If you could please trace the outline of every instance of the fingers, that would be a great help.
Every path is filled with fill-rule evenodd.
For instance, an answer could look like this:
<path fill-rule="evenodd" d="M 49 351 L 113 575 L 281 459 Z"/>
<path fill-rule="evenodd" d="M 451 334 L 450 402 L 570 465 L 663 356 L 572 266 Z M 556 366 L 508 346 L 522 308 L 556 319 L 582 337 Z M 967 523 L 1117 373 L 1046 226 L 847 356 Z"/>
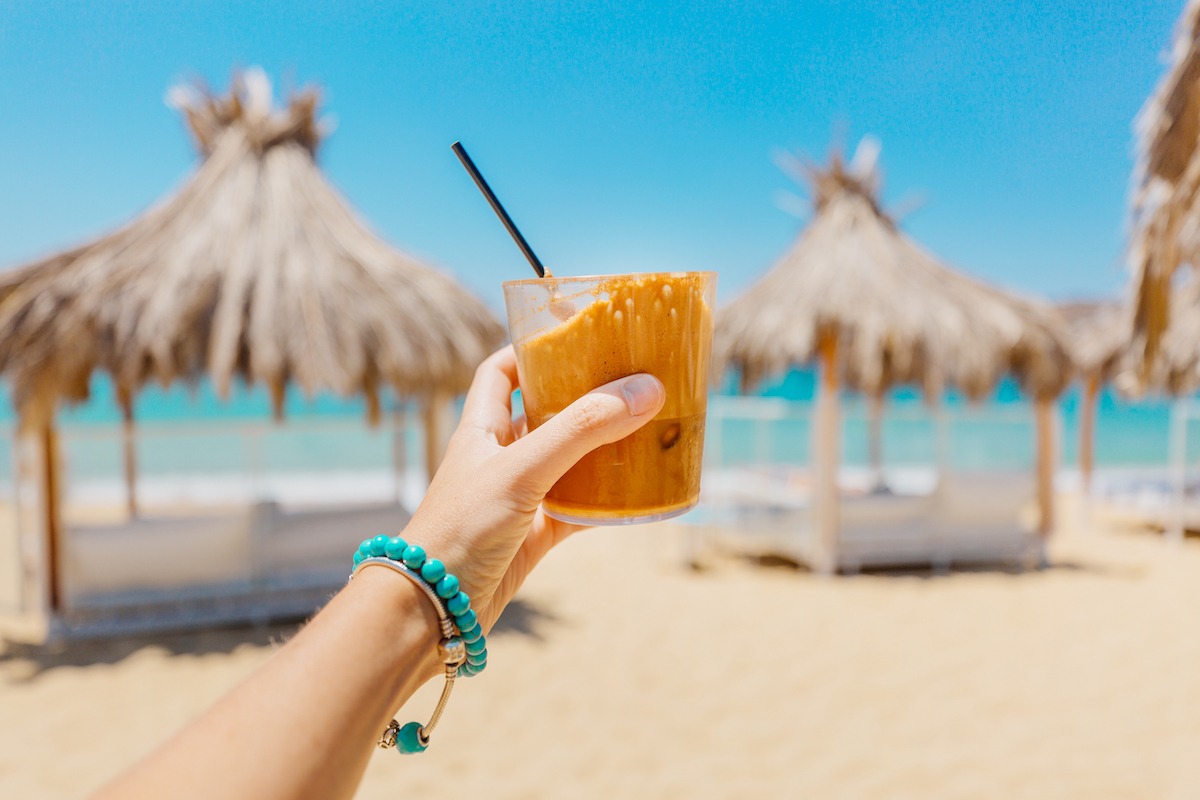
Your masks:
<path fill-rule="evenodd" d="M 511 423 L 511 397 L 518 384 L 516 360 L 513 347 L 509 345 L 493 354 L 483 361 L 477 369 L 465 401 L 462 420 L 498 433 Z"/>
<path fill-rule="evenodd" d="M 654 417 L 665 403 L 665 390 L 659 379 L 647 374 L 638 374 L 611 382 L 593 390 L 508 448 L 518 471 L 535 488 L 543 494 L 584 455 L 602 445 L 617 441 L 632 433 Z"/>

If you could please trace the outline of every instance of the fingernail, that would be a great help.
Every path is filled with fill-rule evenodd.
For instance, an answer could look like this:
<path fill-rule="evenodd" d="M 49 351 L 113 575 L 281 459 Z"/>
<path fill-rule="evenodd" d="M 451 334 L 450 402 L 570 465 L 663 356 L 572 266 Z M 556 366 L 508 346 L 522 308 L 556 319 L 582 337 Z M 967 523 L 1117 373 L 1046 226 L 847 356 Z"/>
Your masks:
<path fill-rule="evenodd" d="M 630 378 L 623 384 L 622 389 L 630 415 L 638 416 L 655 408 L 658 404 L 662 389 L 659 381 L 651 375 L 638 375 Z"/>

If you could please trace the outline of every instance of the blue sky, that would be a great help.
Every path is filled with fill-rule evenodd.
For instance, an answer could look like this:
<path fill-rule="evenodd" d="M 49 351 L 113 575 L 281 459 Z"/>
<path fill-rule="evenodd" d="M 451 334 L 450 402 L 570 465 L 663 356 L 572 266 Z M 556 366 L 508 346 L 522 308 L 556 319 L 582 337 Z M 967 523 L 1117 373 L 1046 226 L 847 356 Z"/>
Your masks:
<path fill-rule="evenodd" d="M 499 311 L 499 282 L 529 271 L 448 148 L 462 139 L 544 261 L 561 274 L 703 267 L 721 272 L 721 297 L 731 298 L 784 252 L 803 223 L 776 207 L 780 191 L 801 192 L 772 164 L 772 151 L 784 147 L 821 159 L 837 137 L 852 145 L 866 132 L 882 140 L 886 203 L 920 195 L 925 203 L 903 223 L 910 233 L 951 264 L 1002 285 L 1058 299 L 1118 293 L 1127 282 L 1121 264 L 1132 153 L 1131 121 L 1158 79 L 1181 0 L 1036 2 L 546 3 L 173 3 L 6 2 L 0 8 L 0 260 L 4 267 L 107 230 L 182 182 L 196 161 L 179 119 L 161 100 L 168 86 L 197 75 L 223 88 L 232 67 L 259 64 L 284 85 L 319 83 L 338 128 L 318 155 L 332 180 L 385 239 L 456 274 Z"/>

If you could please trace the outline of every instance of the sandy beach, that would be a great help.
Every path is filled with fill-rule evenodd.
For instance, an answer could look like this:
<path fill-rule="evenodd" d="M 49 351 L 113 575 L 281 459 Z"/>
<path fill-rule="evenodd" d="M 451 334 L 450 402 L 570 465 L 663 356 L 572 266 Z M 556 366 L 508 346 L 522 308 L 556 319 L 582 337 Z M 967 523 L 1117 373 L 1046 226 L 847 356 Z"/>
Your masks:
<path fill-rule="evenodd" d="M 459 687 L 432 748 L 419 759 L 379 751 L 371 762 L 360 797 L 441 796 L 449 785 L 466 797 L 744 797 L 763 792 L 788 797 L 921 798 L 1187 798 L 1200 796 L 1200 778 L 1191 759 L 1200 745 L 1200 624 L 1200 540 L 1172 548 L 1152 534 L 1113 529 L 1085 530 L 1067 513 L 1047 570 L 1022 573 L 988 570 L 872 574 L 824 580 L 787 564 L 719 552 L 698 572 L 682 566 L 682 526 L 588 531 L 550 555 L 493 634 L 489 672 Z M 264 661 L 295 625 L 81 645 L 52 652 L 9 643 L 0 659 L 0 797 L 78 797 L 128 764 Z M 429 685 L 400 716 L 421 717 L 432 707 L 437 687 Z"/>
<path fill-rule="evenodd" d="M 5 120 L 0 163 L 0 263 L 0 800 L 88 798 L 240 685 L 235 712 L 208 726 L 273 786 L 291 774 L 315 795 L 323 742 L 355 748 L 378 708 L 348 724 L 316 711 L 391 702 L 415 616 L 369 576 L 288 655 L 297 657 L 246 685 L 344 584 L 363 538 L 401 533 L 423 549 L 385 547 L 418 570 L 447 636 L 458 626 L 481 676 L 459 681 L 447 705 L 435 679 L 395 713 L 399 723 L 439 721 L 429 750 L 415 758 L 373 747 L 358 797 L 439 799 L 1200 800 L 1200 0 L 1161 3 L 689 4 L 681 9 L 659 3 L 164 5 L 148 14 L 117 3 L 6 3 L 0 18 Z M 583 532 L 548 556 L 493 628 L 484 655 L 473 630 L 508 528 L 536 501 L 561 519 L 672 520 Z M 169 795 L 218 793 L 247 772 L 208 764 L 204 737 L 177 749 L 203 769 L 166 771 Z M 386 728 L 401 750 L 413 748 L 413 728 Z"/>

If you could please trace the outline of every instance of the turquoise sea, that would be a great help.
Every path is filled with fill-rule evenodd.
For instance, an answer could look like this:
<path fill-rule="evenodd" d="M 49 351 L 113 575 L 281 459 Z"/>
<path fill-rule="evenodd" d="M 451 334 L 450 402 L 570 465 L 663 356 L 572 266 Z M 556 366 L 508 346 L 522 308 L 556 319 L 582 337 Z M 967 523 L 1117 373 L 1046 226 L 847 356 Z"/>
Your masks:
<path fill-rule="evenodd" d="M 945 414 L 950 421 L 949 461 L 960 465 L 1009 467 L 1032 463 L 1034 449 L 1032 407 L 1013 381 L 1005 380 L 985 403 L 972 403 L 952 392 L 941 398 Z M 1097 400 L 1094 450 L 1097 467 L 1165 466 L 1169 456 L 1169 429 L 1173 399 L 1155 396 L 1136 401 L 1122 398 L 1114 389 L 1105 386 Z M 885 461 L 892 463 L 930 463 L 935 457 L 933 414 L 918 390 L 903 387 L 889 394 L 883 427 Z M 843 395 L 843 455 L 847 464 L 867 463 L 866 403 L 862 397 L 848 392 Z M 1078 437 L 1082 391 L 1074 384 L 1058 401 L 1060 463 L 1069 468 L 1078 464 Z M 798 368 L 766 384 L 757 394 L 796 403 L 802 409 L 811 405 L 817 385 L 814 370 Z M 1189 429 L 1188 457 L 1200 457 L 1200 423 Z M 777 449 L 790 447 L 788 427 L 779 426 L 771 437 Z M 733 394 L 731 381 L 721 394 Z"/>
<path fill-rule="evenodd" d="M 285 475 L 309 477 L 318 488 L 334 485 L 318 476 L 340 475 L 365 491 L 399 466 L 420 469 L 423 449 L 418 417 L 412 406 L 385 397 L 385 422 L 377 429 L 367 428 L 363 401 L 324 396 L 305 398 L 294 386 L 288 393 L 283 424 L 272 422 L 266 391 L 237 386 L 226 401 L 218 397 L 209 383 L 201 381 L 193 386 L 147 387 L 136 400 L 139 473 L 145 479 Z M 715 393 L 710 409 L 707 458 L 711 466 L 747 464 L 805 464 L 809 461 L 810 425 L 815 378 L 812 370 L 796 369 L 765 385 L 757 394 L 766 400 L 749 409 L 732 394 L 733 381 Z M 1013 383 L 1003 383 L 988 402 L 973 405 L 952 394 L 943 399 L 945 429 L 943 459 L 952 466 L 968 468 L 1021 469 L 1033 464 L 1034 432 L 1030 407 Z M 77 497 L 110 497 L 119 491 L 122 465 L 119 432 L 120 417 L 109 380 L 97 376 L 89 402 L 62 410 L 59 417 L 69 493 Z M 1095 450 L 1098 468 L 1162 468 L 1168 463 L 1171 401 L 1157 397 L 1132 403 L 1105 389 L 1098 403 Z M 929 466 L 938 462 L 938 429 L 931 410 L 915 390 L 900 389 L 889 396 L 883 429 L 884 459 L 888 467 Z M 866 413 L 863 399 L 848 393 L 843 400 L 843 463 L 851 468 L 868 462 Z M 1068 469 L 1076 464 L 1080 393 L 1076 386 L 1058 402 L 1061 464 Z M 10 436 L 0 439 L 0 478 L 10 478 L 14 456 Z M 1188 430 L 1189 463 L 1200 459 L 1200 423 Z M 0 414 L 11 430 L 15 414 L 5 389 Z"/>

